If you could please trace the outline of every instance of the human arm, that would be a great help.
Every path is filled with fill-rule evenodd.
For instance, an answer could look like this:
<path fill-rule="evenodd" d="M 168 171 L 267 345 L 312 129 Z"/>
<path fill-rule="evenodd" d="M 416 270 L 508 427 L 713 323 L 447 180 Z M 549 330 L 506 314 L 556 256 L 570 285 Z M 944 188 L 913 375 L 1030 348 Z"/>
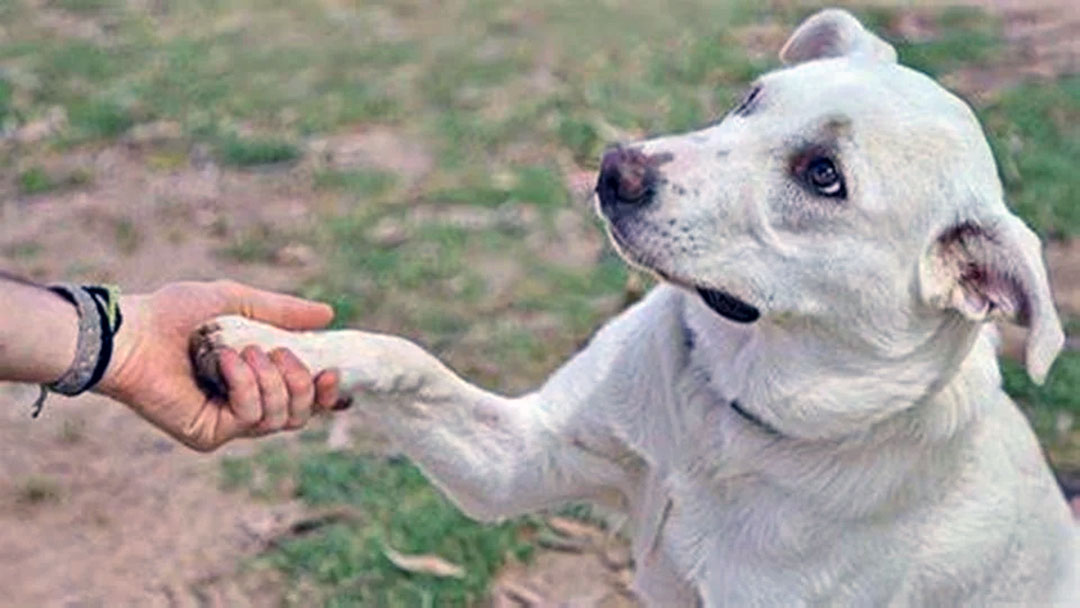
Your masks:
<path fill-rule="evenodd" d="M 278 350 L 266 354 L 257 348 L 222 354 L 220 370 L 231 390 L 228 401 L 205 397 L 195 383 L 188 355 L 188 336 L 201 322 L 220 314 L 240 314 L 292 329 L 311 329 L 328 324 L 333 312 L 326 306 L 229 282 L 199 283 L 172 283 L 151 294 L 123 296 L 119 301 L 124 320 L 116 336 L 112 360 L 95 390 L 127 404 L 141 416 L 192 448 L 208 451 L 235 437 L 260 435 L 305 424 L 314 407 L 327 409 L 337 401 L 335 373 L 324 373 L 313 380 L 309 371 L 290 353 Z M 25 281 L 0 274 L 0 380 L 43 383 L 53 382 L 71 365 L 78 340 L 76 308 L 55 293 Z"/>
<path fill-rule="evenodd" d="M 78 330 L 76 309 L 56 294 L 24 280 L 7 274 L 0 274 L 0 379 L 18 382 L 45 383 L 54 381 L 61 376 L 74 359 Z"/>

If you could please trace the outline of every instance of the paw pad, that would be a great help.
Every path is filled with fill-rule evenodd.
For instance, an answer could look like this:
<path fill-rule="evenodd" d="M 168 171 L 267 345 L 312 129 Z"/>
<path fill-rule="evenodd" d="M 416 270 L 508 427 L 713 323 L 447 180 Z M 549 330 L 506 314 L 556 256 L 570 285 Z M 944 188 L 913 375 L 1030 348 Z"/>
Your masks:
<path fill-rule="evenodd" d="M 221 326 L 212 322 L 202 325 L 192 335 L 189 342 L 189 355 L 195 371 L 196 384 L 208 397 L 225 399 L 228 395 L 228 389 L 220 370 L 220 352 L 223 347 L 220 340 Z"/>

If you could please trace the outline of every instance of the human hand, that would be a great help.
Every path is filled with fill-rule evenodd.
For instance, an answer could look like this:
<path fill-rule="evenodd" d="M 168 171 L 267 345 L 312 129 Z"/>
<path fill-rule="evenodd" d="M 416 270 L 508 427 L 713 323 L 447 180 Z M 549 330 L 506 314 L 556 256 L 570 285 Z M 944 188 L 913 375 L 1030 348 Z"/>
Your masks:
<path fill-rule="evenodd" d="M 234 438 L 257 436 L 304 426 L 314 409 L 330 409 L 337 400 L 337 373 L 325 370 L 313 379 L 306 367 L 290 352 L 280 348 L 267 354 L 252 346 L 239 353 L 227 349 L 220 355 L 220 371 L 229 389 L 228 400 L 207 397 L 196 384 L 188 349 L 190 335 L 200 324 L 222 314 L 237 314 L 291 330 L 317 329 L 328 324 L 333 314 L 329 306 L 284 295 L 258 290 L 234 282 L 220 281 L 209 283 L 187 282 L 170 284 L 151 294 L 123 296 L 119 304 L 125 320 L 115 339 L 114 357 L 96 390 L 125 403 L 150 422 L 195 450 L 209 451 Z"/>

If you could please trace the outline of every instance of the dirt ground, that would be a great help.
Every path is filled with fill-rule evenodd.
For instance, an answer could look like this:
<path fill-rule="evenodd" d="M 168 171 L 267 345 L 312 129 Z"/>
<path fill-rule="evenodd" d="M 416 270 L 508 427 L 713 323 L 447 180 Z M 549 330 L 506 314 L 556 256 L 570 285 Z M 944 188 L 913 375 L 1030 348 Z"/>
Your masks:
<path fill-rule="evenodd" d="M 209 456 L 188 452 L 144 424 L 122 406 L 92 395 L 71 400 L 53 396 L 38 421 L 28 418 L 35 388 L 0 384 L 0 576 L 0 604 L 14 606 L 238 606 L 271 604 L 280 587 L 271 574 L 235 574 L 237 568 L 305 514 L 302 504 L 253 501 L 245 493 L 219 490 L 220 458 L 250 451 L 251 444 L 238 443 Z M 310 168 L 303 163 L 288 170 L 242 173 L 223 170 L 209 160 L 193 158 L 172 172 L 152 171 L 140 156 L 138 140 L 49 162 L 74 166 L 93 164 L 95 179 L 93 186 L 24 199 L 0 193 L 16 202 L 0 206 L 0 250 L 11 253 L 32 245 L 40 250 L 33 256 L 5 255 L 6 269 L 43 279 L 72 276 L 93 280 L 122 280 L 127 290 L 147 289 L 173 279 L 229 277 L 271 288 L 293 289 L 320 268 L 320 262 L 302 242 L 285 241 L 258 262 L 241 262 L 218 253 L 232 235 L 258 230 L 259 225 L 290 225 L 298 236 L 325 200 L 299 200 L 299 192 L 309 193 Z M 629 570 L 618 545 L 590 541 L 566 551 L 543 550 L 531 566 L 510 568 L 495 587 L 497 605 L 632 606 L 624 588 Z M 1067 0 L 985 2 L 1005 16 L 1012 51 L 1003 65 L 951 75 L 949 83 L 974 95 L 989 94 L 1021 77 L 1080 71 L 1080 18 Z M 1080 243 L 1051 245 L 1048 256 L 1058 301 L 1064 311 L 1080 317 Z M 383 145 L 404 145 L 390 137 Z"/>

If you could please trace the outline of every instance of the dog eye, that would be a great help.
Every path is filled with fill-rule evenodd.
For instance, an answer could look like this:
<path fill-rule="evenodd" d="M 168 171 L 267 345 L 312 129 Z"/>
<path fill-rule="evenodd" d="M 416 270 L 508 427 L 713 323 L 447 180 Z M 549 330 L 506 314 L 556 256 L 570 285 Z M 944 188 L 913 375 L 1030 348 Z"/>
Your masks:
<path fill-rule="evenodd" d="M 846 197 L 846 192 L 843 177 L 831 159 L 819 157 L 812 160 L 807 164 L 804 174 L 805 181 L 819 194 L 826 197 L 841 198 Z"/>

